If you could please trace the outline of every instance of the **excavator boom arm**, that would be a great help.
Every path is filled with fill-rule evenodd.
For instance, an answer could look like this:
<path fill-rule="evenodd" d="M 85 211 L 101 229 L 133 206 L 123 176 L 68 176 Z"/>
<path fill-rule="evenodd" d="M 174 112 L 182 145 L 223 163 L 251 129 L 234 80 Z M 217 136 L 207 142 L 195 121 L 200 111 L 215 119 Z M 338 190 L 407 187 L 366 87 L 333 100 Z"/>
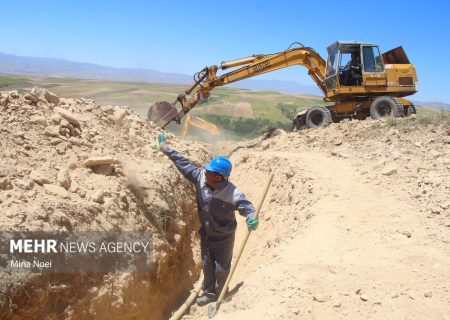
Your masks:
<path fill-rule="evenodd" d="M 287 50 L 279 53 L 268 55 L 256 55 L 252 57 L 226 62 L 222 62 L 220 69 L 224 70 L 237 65 L 241 62 L 246 65 L 238 69 L 214 78 L 205 80 L 202 85 L 203 89 L 207 89 L 216 87 L 239 81 L 245 79 L 274 71 L 296 65 L 307 67 L 309 74 L 324 93 L 326 93 L 325 84 L 325 61 L 313 49 L 302 47 Z"/>
<path fill-rule="evenodd" d="M 326 96 L 325 77 L 325 72 L 326 62 L 318 53 L 311 48 L 305 47 L 297 47 L 273 54 L 263 55 L 253 55 L 253 56 L 221 63 L 220 67 L 215 65 L 205 68 L 196 75 L 195 82 L 186 90 L 184 94 L 179 95 L 173 105 L 179 102 L 182 107 L 181 111 L 175 116 L 164 120 L 163 128 L 173 120 L 179 123 L 182 117 L 187 113 L 202 99 L 208 97 L 210 93 L 214 88 L 267 73 L 292 66 L 297 65 L 306 67 L 309 74 L 321 90 Z M 217 71 L 235 67 L 239 68 L 218 76 Z M 189 99 L 187 98 L 196 88 L 197 90 Z"/>

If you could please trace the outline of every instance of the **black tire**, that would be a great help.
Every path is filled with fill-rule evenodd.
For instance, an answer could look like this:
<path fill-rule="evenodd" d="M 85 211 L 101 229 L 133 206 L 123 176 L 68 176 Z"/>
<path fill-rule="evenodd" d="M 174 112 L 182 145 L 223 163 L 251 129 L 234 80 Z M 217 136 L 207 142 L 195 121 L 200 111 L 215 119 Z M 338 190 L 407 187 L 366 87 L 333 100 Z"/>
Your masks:
<path fill-rule="evenodd" d="M 309 109 L 306 115 L 306 124 L 307 128 L 316 128 L 323 127 L 327 126 L 332 123 L 332 119 L 331 114 L 329 110 L 323 107 L 319 106 L 316 106 Z"/>
<path fill-rule="evenodd" d="M 406 105 L 406 109 L 405 116 L 408 117 L 413 114 L 416 114 L 416 109 L 414 105 L 412 104 L 407 106 Z"/>
<path fill-rule="evenodd" d="M 383 117 L 389 116 L 394 117 L 404 117 L 404 107 L 397 98 L 388 96 L 382 96 L 375 99 L 372 103 L 370 107 L 370 114 L 373 119 L 379 119 Z"/>

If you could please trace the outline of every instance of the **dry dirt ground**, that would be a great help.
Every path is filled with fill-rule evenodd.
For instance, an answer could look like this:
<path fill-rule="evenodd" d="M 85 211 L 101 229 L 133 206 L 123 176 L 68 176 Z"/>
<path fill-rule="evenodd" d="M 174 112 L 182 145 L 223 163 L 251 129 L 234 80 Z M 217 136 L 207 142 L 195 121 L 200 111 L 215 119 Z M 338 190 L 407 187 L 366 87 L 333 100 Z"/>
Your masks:
<path fill-rule="evenodd" d="M 335 124 L 326 129 L 287 134 L 279 131 L 271 138 L 250 143 L 254 147 L 238 149 L 231 157 L 237 167 L 231 178 L 256 204 L 270 171 L 275 177 L 262 211 L 260 228 L 252 234 L 230 286 L 232 293 L 220 309 L 217 319 L 450 319 L 450 192 L 449 126 L 418 124 L 416 118 L 398 121 L 358 122 Z M 185 319 L 206 319 L 207 309 L 194 306 Z M 245 222 L 241 218 L 240 235 Z"/>
<path fill-rule="evenodd" d="M 192 186 L 180 176 L 166 157 L 152 148 L 160 129 L 149 127 L 147 122 L 127 107 L 100 106 L 92 100 L 59 98 L 46 90 L 37 88 L 24 95 L 13 92 L 0 93 L 0 145 L 2 152 L 0 163 L 0 231 L 139 231 L 152 233 L 153 249 L 153 268 L 147 272 L 98 274 L 34 273 L 0 272 L 0 319 L 142 319 L 150 315 L 152 319 L 164 319 L 185 294 L 199 275 L 195 250 L 198 246 L 196 236 L 198 225 L 195 214 L 195 200 Z M 208 153 L 202 145 L 194 143 L 186 146 L 172 138 L 173 146 L 200 164 L 209 158 Z"/>
<path fill-rule="evenodd" d="M 378 121 L 344 121 L 319 130 L 303 130 L 294 134 L 278 130 L 238 145 L 206 145 L 180 141 L 170 134 L 168 143 L 200 165 L 210 158 L 210 152 L 225 154 L 233 150 L 232 159 L 235 166 L 231 179 L 257 205 L 266 179 L 273 172 L 275 176 L 261 214 L 259 230 L 253 232 L 230 287 L 231 293 L 221 307 L 216 319 L 450 319 L 450 154 L 450 130 L 447 118 L 427 121 L 411 117 L 406 119 L 386 119 Z M 0 144 L 2 151 L 0 166 L 0 223 L 3 231 L 46 230 L 148 230 L 154 234 L 153 269 L 141 274 L 36 274 L 28 276 L 0 272 L 0 319 L 167 319 L 186 296 L 199 275 L 198 239 L 195 234 L 198 227 L 193 189 L 166 157 L 151 148 L 160 130 L 149 125 L 133 111 L 125 107 L 101 106 L 91 100 L 58 98 L 46 90 L 35 89 L 23 96 L 15 92 L 3 92 L 0 97 Z M 184 319 L 205 319 L 208 309 L 194 306 Z M 240 218 L 236 246 L 243 235 L 244 219 Z"/>

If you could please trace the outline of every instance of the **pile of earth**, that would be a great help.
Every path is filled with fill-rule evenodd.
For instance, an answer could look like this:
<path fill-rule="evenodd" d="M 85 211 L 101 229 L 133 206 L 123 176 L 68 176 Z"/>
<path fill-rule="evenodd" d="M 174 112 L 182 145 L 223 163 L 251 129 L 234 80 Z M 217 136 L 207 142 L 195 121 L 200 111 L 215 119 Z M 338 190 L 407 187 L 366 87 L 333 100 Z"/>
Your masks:
<path fill-rule="evenodd" d="M 141 319 L 150 315 L 154 319 L 162 319 L 184 298 L 199 274 L 196 232 L 198 228 L 195 199 L 192 186 L 182 177 L 167 158 L 152 147 L 160 130 L 154 127 L 127 107 L 98 105 L 94 100 L 61 98 L 43 88 L 34 88 L 23 96 L 16 91 L 2 92 L 0 100 L 0 142 L 2 153 L 0 164 L 0 223 L 3 231 L 147 231 L 153 233 L 153 266 L 148 272 L 95 274 L 87 273 L 1 273 L 0 318 L 5 319 L 89 319 L 110 319 L 112 314 L 121 319 Z M 169 134 L 173 146 L 199 164 L 207 160 L 210 155 L 200 143 L 183 144 Z"/>
<path fill-rule="evenodd" d="M 402 119 L 387 118 L 378 120 L 344 121 L 319 129 L 310 129 L 289 133 L 282 130 L 272 130 L 254 140 L 216 147 L 219 153 L 230 153 L 236 166 L 231 178 L 254 202 L 258 201 L 265 181 L 271 172 L 275 178 L 261 212 L 260 227 L 251 235 L 230 286 L 231 292 L 221 307 L 216 319 L 347 319 L 351 318 L 400 319 L 428 318 L 433 319 L 448 319 L 448 284 L 450 209 L 450 147 L 450 128 L 447 113 L 442 113 L 433 118 L 414 116 Z M 193 307 L 185 319 L 206 319 L 206 308 Z M 241 223 L 236 242 L 240 244 L 245 224 Z"/>

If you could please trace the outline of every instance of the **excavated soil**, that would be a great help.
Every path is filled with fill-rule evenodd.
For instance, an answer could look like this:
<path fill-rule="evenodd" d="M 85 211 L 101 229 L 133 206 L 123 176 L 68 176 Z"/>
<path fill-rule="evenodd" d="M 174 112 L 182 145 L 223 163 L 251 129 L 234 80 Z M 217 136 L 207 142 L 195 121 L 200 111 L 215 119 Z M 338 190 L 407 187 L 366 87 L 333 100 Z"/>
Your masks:
<path fill-rule="evenodd" d="M 192 284 L 199 276 L 196 232 L 198 225 L 195 213 L 196 205 L 192 186 L 175 169 L 167 158 L 152 148 L 159 129 L 152 128 L 133 111 L 126 107 L 101 106 L 89 99 L 69 99 L 59 98 L 44 89 L 38 88 L 23 96 L 15 92 L 2 93 L 0 117 L 0 143 L 2 151 L 0 166 L 0 217 L 1 231 L 110 231 L 150 231 L 153 235 L 153 269 L 143 273 L 78 274 L 0 274 L 0 319 L 145 319 L 165 319 L 170 311 L 184 299 Z M 209 156 L 205 148 L 197 144 L 181 145 L 173 138 L 172 145 L 200 164 L 207 160 Z"/>
<path fill-rule="evenodd" d="M 230 286 L 230 293 L 215 319 L 450 319 L 450 200 L 449 196 L 450 186 L 450 129 L 448 122 L 424 123 L 417 117 L 371 121 L 345 121 L 320 130 L 305 130 L 289 134 L 280 130 L 240 146 L 229 145 L 219 151 L 234 150 L 232 158 L 237 167 L 231 178 L 256 204 L 269 173 L 274 173 L 275 177 L 261 213 L 261 226 L 251 236 Z M 184 319 L 207 319 L 207 308 L 194 306 Z M 239 234 L 242 238 L 244 224 L 241 219 Z M 237 236 L 236 248 L 240 243 Z"/>
<path fill-rule="evenodd" d="M 260 226 L 251 236 L 230 286 L 230 292 L 215 318 L 224 319 L 450 319 L 450 198 L 449 160 L 450 128 L 446 119 L 423 120 L 414 116 L 405 119 L 385 119 L 377 121 L 344 121 L 319 130 L 304 130 L 291 134 L 278 129 L 251 141 L 235 144 L 207 145 L 181 142 L 169 133 L 169 144 L 199 164 L 204 163 L 211 155 L 232 153 L 234 168 L 231 179 L 257 205 L 270 172 L 276 174 L 260 215 Z M 15 274 L 1 274 L 0 317 L 6 319 L 167 319 L 188 294 L 199 275 L 197 222 L 194 189 L 176 170 L 168 159 L 151 148 L 159 130 L 151 127 L 133 111 L 126 107 L 100 106 L 91 100 L 58 98 L 46 90 L 37 89 L 22 97 L 15 92 L 3 93 L 0 100 L 0 142 L 3 153 L 0 168 L 0 217 L 3 230 L 147 230 L 153 232 L 154 267 L 146 273 L 98 274 L 37 274 L 30 276 Z M 207 308 L 193 306 L 183 319 L 207 319 Z M 244 219 L 240 217 L 236 246 L 243 237 Z"/>

